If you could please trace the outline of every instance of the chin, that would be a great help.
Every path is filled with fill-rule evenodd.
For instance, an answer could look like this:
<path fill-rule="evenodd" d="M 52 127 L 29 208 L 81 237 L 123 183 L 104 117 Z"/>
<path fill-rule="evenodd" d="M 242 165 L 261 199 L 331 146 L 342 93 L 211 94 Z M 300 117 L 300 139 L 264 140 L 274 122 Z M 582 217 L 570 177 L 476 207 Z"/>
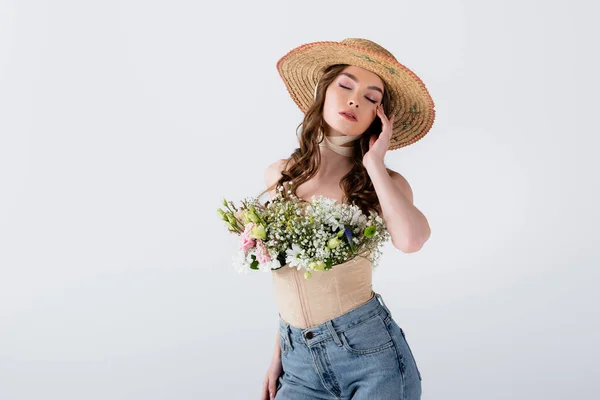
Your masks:
<path fill-rule="evenodd" d="M 337 131 L 345 135 L 350 136 L 359 136 L 363 133 L 362 132 L 357 130 L 358 129 L 344 129 L 344 127 L 340 127 L 340 129 L 337 129 Z"/>
<path fill-rule="evenodd" d="M 330 128 L 344 135 L 351 136 L 360 136 L 363 132 L 364 134 L 364 130 L 361 131 L 360 128 L 354 127 L 350 127 L 346 124 L 342 123 L 336 123 L 334 124 L 328 124 Z"/>

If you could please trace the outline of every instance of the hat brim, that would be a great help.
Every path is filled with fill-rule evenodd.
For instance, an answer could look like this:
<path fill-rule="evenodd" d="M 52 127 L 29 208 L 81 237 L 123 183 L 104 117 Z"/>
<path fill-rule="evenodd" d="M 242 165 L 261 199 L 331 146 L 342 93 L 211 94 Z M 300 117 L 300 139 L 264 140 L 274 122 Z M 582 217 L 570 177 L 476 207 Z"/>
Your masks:
<path fill-rule="evenodd" d="M 407 146 L 419 140 L 430 130 L 435 118 L 434 102 L 422 80 L 413 72 L 393 58 L 387 57 L 383 54 L 356 46 L 330 41 L 323 41 L 304 44 L 291 50 L 277 62 L 277 69 L 290 95 L 301 111 L 305 113 L 313 102 L 314 90 L 326 67 L 335 64 L 347 64 L 357 66 L 375 73 L 385 81 L 391 95 L 392 101 L 390 105 L 391 111 L 387 118 L 395 115 L 389 149 L 392 150 Z"/>

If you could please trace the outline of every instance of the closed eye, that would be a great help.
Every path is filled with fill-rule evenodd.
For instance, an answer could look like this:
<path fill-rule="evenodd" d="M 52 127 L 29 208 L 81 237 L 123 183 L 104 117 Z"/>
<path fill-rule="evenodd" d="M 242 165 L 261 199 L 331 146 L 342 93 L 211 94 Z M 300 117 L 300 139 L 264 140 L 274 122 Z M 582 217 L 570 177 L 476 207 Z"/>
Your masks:
<path fill-rule="evenodd" d="M 371 102 L 372 103 L 377 103 L 377 101 L 375 100 L 373 100 L 365 96 L 365 98 Z M 350 88 L 346 87 L 341 84 L 338 84 L 338 86 L 342 87 L 342 88 L 350 90 Z"/>

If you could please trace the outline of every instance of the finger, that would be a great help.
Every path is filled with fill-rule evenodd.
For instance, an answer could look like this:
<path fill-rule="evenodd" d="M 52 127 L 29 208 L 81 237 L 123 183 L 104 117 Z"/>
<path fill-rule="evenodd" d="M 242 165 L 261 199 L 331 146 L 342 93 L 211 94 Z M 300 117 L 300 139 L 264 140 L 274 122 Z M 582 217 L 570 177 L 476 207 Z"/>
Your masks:
<path fill-rule="evenodd" d="M 389 122 L 389 121 L 383 110 L 383 108 L 382 107 L 379 111 L 379 115 L 383 122 L 385 123 Z"/>
<path fill-rule="evenodd" d="M 386 119 L 386 125 L 390 127 L 391 130 L 394 119 L 395 115 L 392 115 L 392 117 L 388 119 Z"/>
<path fill-rule="evenodd" d="M 263 384 L 263 388 L 261 396 L 261 400 L 269 400 L 268 380 L 269 379 L 265 379 L 264 383 Z"/>
<path fill-rule="evenodd" d="M 275 396 L 276 392 L 276 388 L 275 384 L 271 384 L 270 387 L 270 399 L 273 399 Z"/>

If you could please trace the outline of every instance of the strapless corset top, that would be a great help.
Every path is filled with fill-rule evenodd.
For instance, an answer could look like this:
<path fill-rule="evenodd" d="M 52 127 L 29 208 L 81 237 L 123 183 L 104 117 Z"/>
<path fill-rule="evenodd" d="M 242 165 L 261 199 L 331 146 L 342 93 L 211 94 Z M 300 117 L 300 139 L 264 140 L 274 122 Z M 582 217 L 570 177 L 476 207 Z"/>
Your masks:
<path fill-rule="evenodd" d="M 372 262 L 368 256 L 362 256 L 341 264 L 334 265 L 332 269 L 324 271 L 312 271 L 312 276 L 308 279 L 304 278 L 305 269 L 299 269 L 286 264 L 281 268 L 272 271 L 274 290 L 280 317 L 289 324 L 295 327 L 304 329 L 318 325 L 343 314 L 368 302 L 375 294 L 372 288 Z"/>

